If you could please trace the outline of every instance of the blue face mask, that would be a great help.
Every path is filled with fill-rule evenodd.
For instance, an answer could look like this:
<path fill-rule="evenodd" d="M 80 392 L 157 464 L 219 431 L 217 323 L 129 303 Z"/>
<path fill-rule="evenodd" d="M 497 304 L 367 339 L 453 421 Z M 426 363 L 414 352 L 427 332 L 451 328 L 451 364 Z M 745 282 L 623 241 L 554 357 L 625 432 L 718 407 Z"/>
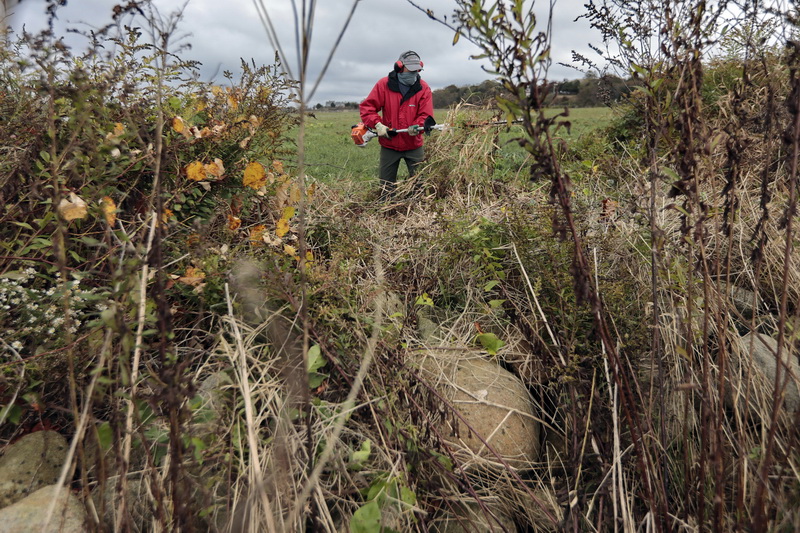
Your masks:
<path fill-rule="evenodd" d="M 418 72 L 402 72 L 398 74 L 398 79 L 401 84 L 408 86 L 412 86 L 416 81 L 418 76 Z"/>

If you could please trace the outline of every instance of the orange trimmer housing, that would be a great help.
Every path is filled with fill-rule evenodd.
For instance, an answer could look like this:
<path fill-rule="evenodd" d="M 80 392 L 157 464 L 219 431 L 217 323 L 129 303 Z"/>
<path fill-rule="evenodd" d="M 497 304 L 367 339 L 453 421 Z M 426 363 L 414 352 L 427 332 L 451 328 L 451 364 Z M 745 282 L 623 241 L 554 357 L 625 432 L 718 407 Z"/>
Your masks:
<path fill-rule="evenodd" d="M 361 122 L 351 128 L 351 137 L 354 142 L 357 146 L 364 146 L 371 136 L 367 136 L 368 133 L 371 133 L 369 129 L 365 126 L 363 122 Z"/>

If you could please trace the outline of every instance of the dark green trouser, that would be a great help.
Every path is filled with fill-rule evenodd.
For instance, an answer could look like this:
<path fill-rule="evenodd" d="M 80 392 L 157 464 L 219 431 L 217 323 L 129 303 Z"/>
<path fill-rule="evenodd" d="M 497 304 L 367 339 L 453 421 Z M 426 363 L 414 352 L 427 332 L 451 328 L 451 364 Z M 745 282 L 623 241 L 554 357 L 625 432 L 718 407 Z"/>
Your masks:
<path fill-rule="evenodd" d="M 424 151 L 422 147 L 407 151 L 398 151 L 386 148 L 381 146 L 380 154 L 379 173 L 381 188 L 381 197 L 390 197 L 394 192 L 399 165 L 401 160 L 405 160 L 410 177 L 414 175 L 416 167 L 423 159 L 424 155 Z"/>

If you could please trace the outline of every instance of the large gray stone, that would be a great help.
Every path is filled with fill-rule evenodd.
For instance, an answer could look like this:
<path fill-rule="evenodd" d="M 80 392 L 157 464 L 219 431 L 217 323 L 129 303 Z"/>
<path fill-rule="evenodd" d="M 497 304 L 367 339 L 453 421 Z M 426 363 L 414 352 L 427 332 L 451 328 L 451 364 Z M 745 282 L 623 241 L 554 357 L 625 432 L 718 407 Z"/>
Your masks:
<path fill-rule="evenodd" d="M 58 479 L 66 458 L 68 447 L 66 439 L 58 433 L 53 431 L 38 431 L 24 436 L 7 448 L 4 454 L 0 459 L 0 508 L 10 505 L 24 498 L 29 494 L 45 486 L 55 484 Z"/>
<path fill-rule="evenodd" d="M 152 518 L 151 505 L 152 499 L 146 483 L 139 474 L 135 476 L 129 476 L 126 485 L 126 503 L 130 518 L 130 523 L 134 532 L 147 531 L 151 526 Z M 107 531 L 113 531 L 121 511 L 118 492 L 119 477 L 115 476 L 106 480 L 102 489 L 98 486 L 91 495 L 96 511 L 100 517 L 102 524 Z"/>
<path fill-rule="evenodd" d="M 66 488 L 51 485 L 39 489 L 23 499 L 11 505 L 0 510 L 0 530 L 6 533 L 83 533 L 88 530 L 87 525 L 87 515 L 84 507 L 80 500 Z M 56 505 L 49 522 L 47 522 L 47 514 L 53 501 L 57 497 Z"/>
<path fill-rule="evenodd" d="M 731 384 L 733 403 L 744 402 L 747 391 L 745 384 L 749 383 L 750 411 L 771 406 L 778 361 L 777 356 L 778 341 L 767 335 L 751 332 L 735 340 L 733 344 L 734 354 L 738 356 L 733 366 L 734 376 Z M 785 345 L 781 355 L 785 364 L 780 373 L 782 382 L 786 379 L 788 370 L 788 381 L 784 391 L 784 409 L 795 413 L 800 407 L 800 364 L 798 364 L 796 353 Z M 747 375 L 751 376 L 748 383 Z"/>
<path fill-rule="evenodd" d="M 451 443 L 464 446 L 473 452 L 490 460 L 497 461 L 496 457 L 468 427 L 472 428 L 479 435 L 512 467 L 525 468 L 538 459 L 540 426 L 535 416 L 535 409 L 528 390 L 516 376 L 494 363 L 474 354 L 470 357 L 445 357 L 430 351 L 423 364 L 423 368 L 442 395 L 448 399 L 465 420 L 455 417 L 455 428 L 445 427 L 441 430 Z"/>

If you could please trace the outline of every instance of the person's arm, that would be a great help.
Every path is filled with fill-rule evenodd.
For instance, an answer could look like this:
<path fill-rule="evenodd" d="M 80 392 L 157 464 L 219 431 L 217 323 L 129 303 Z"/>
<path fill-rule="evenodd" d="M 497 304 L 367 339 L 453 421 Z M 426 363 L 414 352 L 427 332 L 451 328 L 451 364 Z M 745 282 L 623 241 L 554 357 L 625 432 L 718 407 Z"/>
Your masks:
<path fill-rule="evenodd" d="M 380 114 L 383 108 L 383 96 L 382 83 L 380 80 L 373 88 L 365 100 L 360 103 L 360 113 L 361 121 L 369 128 L 374 128 L 376 124 L 382 120 Z"/>

